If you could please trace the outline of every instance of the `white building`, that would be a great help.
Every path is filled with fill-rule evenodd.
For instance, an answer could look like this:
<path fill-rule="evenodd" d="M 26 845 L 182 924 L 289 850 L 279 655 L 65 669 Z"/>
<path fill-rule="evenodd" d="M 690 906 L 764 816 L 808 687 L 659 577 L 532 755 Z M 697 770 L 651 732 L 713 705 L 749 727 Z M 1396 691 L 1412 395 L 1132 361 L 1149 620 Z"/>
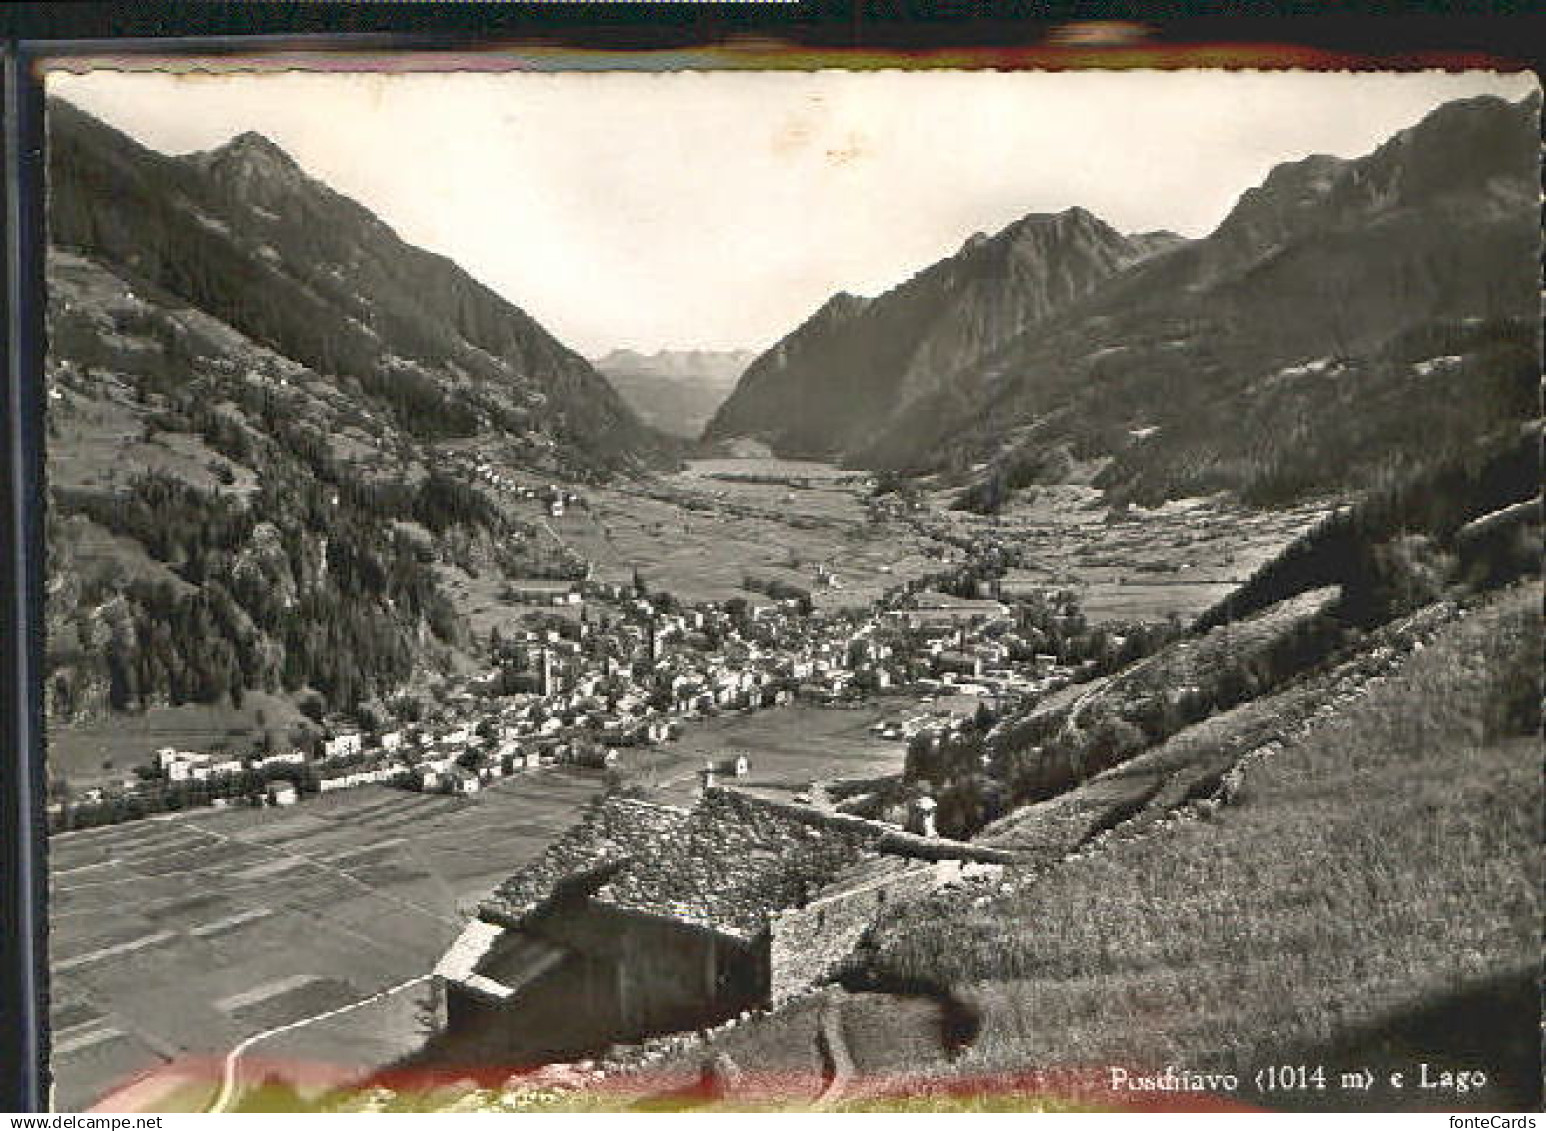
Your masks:
<path fill-rule="evenodd" d="M 267 800 L 270 805 L 277 806 L 287 806 L 296 804 L 298 800 L 298 793 L 293 783 L 286 780 L 271 781 L 267 787 Z"/>
<path fill-rule="evenodd" d="M 346 733 L 324 740 L 322 744 L 323 757 L 327 759 L 339 758 L 359 754 L 363 748 L 363 742 L 362 735 L 355 733 Z"/>

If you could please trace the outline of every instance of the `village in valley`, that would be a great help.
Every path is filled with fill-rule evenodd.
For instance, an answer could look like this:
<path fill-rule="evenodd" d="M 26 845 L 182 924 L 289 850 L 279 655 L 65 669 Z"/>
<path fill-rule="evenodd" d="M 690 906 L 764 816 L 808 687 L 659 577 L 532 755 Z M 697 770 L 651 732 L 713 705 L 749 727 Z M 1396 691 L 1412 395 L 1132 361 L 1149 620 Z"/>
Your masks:
<path fill-rule="evenodd" d="M 696 812 L 728 844 L 742 825 L 769 834 L 770 861 L 811 836 L 853 842 L 840 860 L 881 871 L 860 885 L 861 897 L 932 878 L 935 865 L 897 854 L 889 832 L 936 830 L 928 782 L 904 783 L 908 758 L 1080 690 L 1175 635 L 1173 620 L 1091 622 L 1071 589 L 1017 581 L 993 526 L 936 532 L 932 555 L 899 550 L 930 513 L 873 495 L 872 482 L 844 482 L 843 506 L 884 513 L 895 526 L 872 553 L 912 567 L 875 566 L 869 578 L 888 583 L 877 601 L 860 605 L 838 565 L 786 571 L 763 590 L 687 601 L 645 584 L 644 570 L 565 568 L 566 575 L 501 581 L 474 662 L 376 717 L 331 716 L 180 744 L 118 742 L 113 777 L 57 792 L 49 804 L 56 856 L 55 943 L 71 981 L 61 989 L 58 1057 L 77 1103 L 167 1059 L 163 1049 L 229 1032 L 233 1042 L 264 1023 L 312 1016 L 433 970 L 442 1003 L 456 992 L 455 962 L 473 962 L 460 935 L 488 931 L 475 911 L 512 872 L 533 865 L 573 822 L 619 812 L 636 825 Z M 318 1026 L 264 1041 L 267 1056 L 298 1054 L 325 1037 L 348 1048 L 358 1065 L 380 1065 L 412 1053 L 422 1041 L 420 995 L 403 993 Z M 632 499 L 603 501 L 595 488 L 497 482 L 483 479 L 513 513 L 555 524 L 576 540 Z M 357 921 L 410 907 L 391 948 L 363 963 L 347 941 Z M 132 884 L 146 913 L 100 921 L 91 914 L 108 882 Z M 672 483 L 650 487 L 701 524 L 703 501 Z M 168 1011 L 164 989 L 193 969 L 203 992 Z M 684 1007 L 716 1016 L 753 999 L 713 993 Z M 748 551 L 724 543 L 727 576 L 740 577 Z M 779 954 L 828 955 L 830 946 L 801 946 L 780 936 Z M 783 482 L 747 485 L 770 505 L 783 500 Z M 748 882 L 773 894 L 785 889 L 777 868 Z M 944 838 L 932 852 L 992 857 Z M 781 961 L 778 985 L 801 982 Z M 746 463 L 777 479 L 773 464 Z"/>
<path fill-rule="evenodd" d="M 634 751 L 671 744 L 698 720 L 797 704 L 841 709 L 872 700 L 895 707 L 869 728 L 877 737 L 905 744 L 917 735 L 945 735 L 987 712 L 1027 707 L 1046 694 L 1094 675 L 1123 656 L 1124 634 L 1087 624 L 1070 592 L 1055 589 L 1001 601 L 997 584 L 962 568 L 897 585 L 869 611 L 815 609 L 808 592 L 773 600 L 760 595 L 688 604 L 633 583 L 539 579 L 510 584 L 504 591 L 528 627 L 490 633 L 487 670 L 445 680 L 435 701 L 412 709 L 415 717 L 366 728 L 353 719 L 328 719 L 297 743 L 266 741 L 243 753 L 164 747 L 149 752 L 129 776 L 51 801 L 48 812 L 57 829 L 79 828 L 201 806 L 290 806 L 316 794 L 368 785 L 388 785 L 419 792 L 468 795 L 509 776 L 552 766 L 581 767 L 627 776 Z M 512 496 L 555 518 L 584 499 L 577 491 L 512 486 Z M 816 583 L 840 589 L 838 573 L 817 566 Z M 725 764 L 745 774 L 746 755 L 726 750 Z M 970 589 L 970 596 L 943 591 L 928 584 Z M 721 769 L 712 759 L 698 769 L 699 776 Z"/>

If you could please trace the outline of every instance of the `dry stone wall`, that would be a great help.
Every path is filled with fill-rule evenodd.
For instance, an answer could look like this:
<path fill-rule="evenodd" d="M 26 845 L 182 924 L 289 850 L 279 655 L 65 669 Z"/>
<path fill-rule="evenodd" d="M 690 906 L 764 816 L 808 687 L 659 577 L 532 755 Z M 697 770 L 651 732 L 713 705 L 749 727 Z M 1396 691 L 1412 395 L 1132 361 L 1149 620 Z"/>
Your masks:
<path fill-rule="evenodd" d="M 899 859 L 886 861 L 861 883 L 844 883 L 817 897 L 805 906 L 773 914 L 769 922 L 770 1005 L 774 1008 L 818 985 L 834 973 L 878 916 L 891 906 L 980 873 L 998 873 L 999 865 L 949 860 L 932 863 Z"/>

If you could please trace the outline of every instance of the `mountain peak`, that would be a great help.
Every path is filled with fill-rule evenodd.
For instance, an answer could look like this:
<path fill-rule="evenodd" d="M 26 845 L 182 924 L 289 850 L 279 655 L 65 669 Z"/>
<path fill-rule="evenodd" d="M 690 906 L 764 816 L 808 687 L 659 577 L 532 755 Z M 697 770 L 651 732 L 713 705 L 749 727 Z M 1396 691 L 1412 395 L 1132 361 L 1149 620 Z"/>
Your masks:
<path fill-rule="evenodd" d="M 842 289 L 835 293 L 819 308 L 813 318 L 842 318 L 847 317 L 865 308 L 870 300 Z"/>
<path fill-rule="evenodd" d="M 955 376 L 1035 324 L 1077 300 L 1134 258 L 1125 238 L 1085 209 L 1074 207 L 1059 213 L 1030 213 L 990 235 L 972 234 L 954 256 L 938 261 L 873 299 L 840 292 L 747 368 L 735 393 L 721 406 L 704 433 L 710 441 L 749 435 L 769 443 L 776 453 L 794 455 L 853 453 L 880 432 L 904 407 L 941 393 Z"/>
<path fill-rule="evenodd" d="M 255 131 L 244 131 L 215 148 L 189 155 L 192 161 L 207 171 L 220 176 L 247 181 L 259 179 L 284 184 L 297 183 L 305 177 L 298 164 L 285 150 L 265 136 Z"/>
<path fill-rule="evenodd" d="M 990 237 L 984 231 L 976 231 L 965 240 L 957 254 L 968 254 L 989 241 Z"/>
<path fill-rule="evenodd" d="M 1017 234 L 1037 229 L 1049 231 L 1058 236 L 1079 232 L 1117 234 L 1103 220 L 1085 208 L 1076 205 L 1055 213 L 1030 213 L 1009 225 L 1004 232 Z"/>

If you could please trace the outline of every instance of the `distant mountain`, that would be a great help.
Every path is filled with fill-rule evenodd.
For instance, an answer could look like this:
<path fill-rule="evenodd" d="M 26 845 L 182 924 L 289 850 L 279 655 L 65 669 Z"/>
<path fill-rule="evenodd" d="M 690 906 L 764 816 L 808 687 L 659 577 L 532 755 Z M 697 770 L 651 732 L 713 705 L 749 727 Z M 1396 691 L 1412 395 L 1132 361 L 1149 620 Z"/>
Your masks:
<path fill-rule="evenodd" d="M 875 299 L 837 294 L 796 330 L 756 360 L 704 431 L 707 442 L 743 436 L 762 440 L 784 455 L 838 456 L 858 451 L 885 434 L 898 414 L 938 393 L 1012 338 L 1058 313 L 1108 278 L 1171 243 L 1171 239 L 1127 238 L 1081 208 L 1053 215 L 1031 214 L 991 236 L 979 233 L 969 238 L 957 252 Z"/>
<path fill-rule="evenodd" d="M 620 348 L 592 362 L 643 421 L 661 431 L 687 439 L 695 439 L 755 356 L 750 350 L 662 350 L 649 354 Z"/>

